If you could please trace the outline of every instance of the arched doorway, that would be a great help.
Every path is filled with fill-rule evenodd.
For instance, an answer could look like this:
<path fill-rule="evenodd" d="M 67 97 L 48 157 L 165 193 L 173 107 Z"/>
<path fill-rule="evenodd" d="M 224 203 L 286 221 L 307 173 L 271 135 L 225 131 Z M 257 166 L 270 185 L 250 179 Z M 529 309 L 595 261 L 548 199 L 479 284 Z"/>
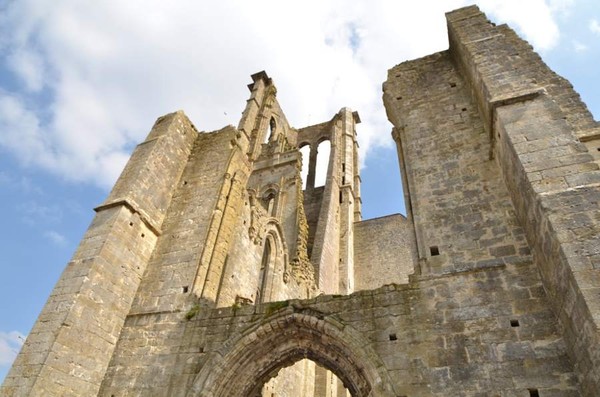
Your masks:
<path fill-rule="evenodd" d="M 264 384 L 277 374 L 279 370 L 305 358 L 309 359 L 333 372 L 343 383 L 353 397 L 389 397 L 393 395 L 387 372 L 378 356 L 368 346 L 360 335 L 349 326 L 344 326 L 331 319 L 322 319 L 317 316 L 302 313 L 302 309 L 288 307 L 280 315 L 268 317 L 260 324 L 243 331 L 241 335 L 225 343 L 222 348 L 212 354 L 198 374 L 188 395 L 192 397 L 217 397 L 226 396 L 255 397 L 260 396 Z"/>
<path fill-rule="evenodd" d="M 352 396 L 335 374 L 311 360 L 307 358 L 298 361 L 292 365 L 288 367 L 281 368 L 275 377 L 272 378 L 264 384 L 262 391 L 262 397 L 350 397 Z"/>

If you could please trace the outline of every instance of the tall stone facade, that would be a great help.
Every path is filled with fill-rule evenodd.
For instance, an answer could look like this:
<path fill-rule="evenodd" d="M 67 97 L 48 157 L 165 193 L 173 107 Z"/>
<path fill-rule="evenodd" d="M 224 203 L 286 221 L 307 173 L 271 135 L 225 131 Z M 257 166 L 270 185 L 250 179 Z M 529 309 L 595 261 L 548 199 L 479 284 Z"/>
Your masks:
<path fill-rule="evenodd" d="M 105 203 L 96 209 L 97 214 L 38 319 L 0 391 L 7 396 L 346 396 L 597 396 L 600 388 L 600 129 L 568 82 L 552 72 L 523 40 L 506 26 L 494 26 L 474 5 L 447 14 L 450 49 L 390 68 L 383 98 L 398 149 L 408 214 L 362 221 L 355 125 L 360 121 L 357 113 L 345 108 L 326 122 L 298 130 L 289 125 L 277 101 L 275 85 L 263 71 L 252 76 L 251 95 L 238 127 L 229 126 L 215 132 L 199 133 L 181 111 L 160 118 L 135 152 Z M 325 185 L 315 186 L 317 152 L 325 140 L 331 146 Z M 301 163 L 309 166 L 303 187 Z"/>

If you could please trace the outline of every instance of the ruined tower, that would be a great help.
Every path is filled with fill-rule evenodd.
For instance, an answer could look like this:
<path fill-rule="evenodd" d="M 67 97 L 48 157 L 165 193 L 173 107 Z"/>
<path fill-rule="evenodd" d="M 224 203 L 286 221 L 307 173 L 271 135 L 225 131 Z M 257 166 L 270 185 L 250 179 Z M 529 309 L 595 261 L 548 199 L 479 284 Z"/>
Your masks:
<path fill-rule="evenodd" d="M 408 214 L 362 221 L 355 125 L 361 121 L 357 113 L 345 108 L 324 123 L 298 129 L 289 125 L 277 101 L 275 84 L 263 71 L 252 76 L 249 99 L 238 126 L 200 134 L 181 111 L 160 118 L 136 150 L 106 201 L 96 209 L 97 214 L 38 319 L 0 391 L 7 396 L 324 396 L 531 396 L 595 396 L 600 388 L 600 148 L 600 129 L 568 82 L 552 72 L 532 49 L 507 26 L 494 26 L 474 5 L 447 14 L 450 49 L 390 68 L 383 97 L 397 146 Z M 316 183 L 319 151 L 329 145 L 325 184 Z M 309 171 L 303 182 L 302 165 Z"/>

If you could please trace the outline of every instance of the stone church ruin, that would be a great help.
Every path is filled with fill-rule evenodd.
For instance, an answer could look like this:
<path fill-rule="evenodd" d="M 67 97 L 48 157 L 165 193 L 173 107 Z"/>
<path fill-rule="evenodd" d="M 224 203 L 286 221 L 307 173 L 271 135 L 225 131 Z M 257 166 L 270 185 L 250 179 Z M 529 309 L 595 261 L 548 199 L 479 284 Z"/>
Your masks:
<path fill-rule="evenodd" d="M 279 105 L 275 85 L 265 71 L 253 74 L 248 101 L 238 126 L 200 133 L 181 111 L 158 118 L 146 140 L 138 145 L 106 201 L 96 209 L 96 216 L 53 291 L 0 390 L 1 396 L 162 396 L 215 397 L 299 396 L 330 397 L 507 396 L 598 396 L 600 391 L 600 127 L 567 81 L 550 70 L 530 46 L 505 25 L 495 26 L 475 5 L 447 13 L 450 49 L 392 67 L 383 86 L 383 98 L 397 147 L 408 214 L 363 220 L 355 125 L 361 121 L 357 112 L 344 108 L 325 122 L 302 128 L 291 127 Z M 316 184 L 319 153 L 324 144 L 330 148 L 325 185 Z M 302 165 L 309 165 L 304 187 L 301 175 Z"/>

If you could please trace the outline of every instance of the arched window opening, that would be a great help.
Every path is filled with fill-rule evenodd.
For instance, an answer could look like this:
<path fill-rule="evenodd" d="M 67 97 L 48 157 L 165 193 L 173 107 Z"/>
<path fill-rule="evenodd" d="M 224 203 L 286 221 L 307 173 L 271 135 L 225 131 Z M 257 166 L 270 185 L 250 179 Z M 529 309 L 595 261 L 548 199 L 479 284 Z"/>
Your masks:
<path fill-rule="evenodd" d="M 274 216 L 274 212 L 275 200 L 276 195 L 274 191 L 271 190 L 266 193 L 262 199 L 262 202 L 263 206 L 267 212 L 268 217 L 269 216 Z"/>
<path fill-rule="evenodd" d="M 269 123 L 269 127 L 267 132 L 265 135 L 264 142 L 262 143 L 268 143 L 271 139 L 276 129 L 276 123 L 274 118 L 272 116 Z"/>
<path fill-rule="evenodd" d="M 262 389 L 262 396 L 283 395 L 286 390 L 298 390 L 297 395 L 307 395 L 334 396 L 340 396 L 351 397 L 349 390 L 345 388 L 342 382 L 333 372 L 313 361 L 309 359 L 302 359 L 289 366 L 280 369 L 276 376 L 265 383 Z"/>
<path fill-rule="evenodd" d="M 306 189 L 309 169 L 310 155 L 310 147 L 309 145 L 305 145 L 300 148 L 300 152 L 302 157 L 302 166 L 301 170 L 302 188 L 304 190 Z"/>
<path fill-rule="evenodd" d="M 328 171 L 329 159 L 330 157 L 331 145 L 329 140 L 325 140 L 319 144 L 317 151 L 317 155 L 315 173 L 315 187 L 324 186 L 326 182 Z"/>
<path fill-rule="evenodd" d="M 266 237 L 259 275 L 258 288 L 256 294 L 256 302 L 261 303 L 266 301 L 268 293 L 267 289 L 268 279 L 272 270 L 270 269 L 272 260 L 271 261 L 272 252 L 270 239 Z"/>

